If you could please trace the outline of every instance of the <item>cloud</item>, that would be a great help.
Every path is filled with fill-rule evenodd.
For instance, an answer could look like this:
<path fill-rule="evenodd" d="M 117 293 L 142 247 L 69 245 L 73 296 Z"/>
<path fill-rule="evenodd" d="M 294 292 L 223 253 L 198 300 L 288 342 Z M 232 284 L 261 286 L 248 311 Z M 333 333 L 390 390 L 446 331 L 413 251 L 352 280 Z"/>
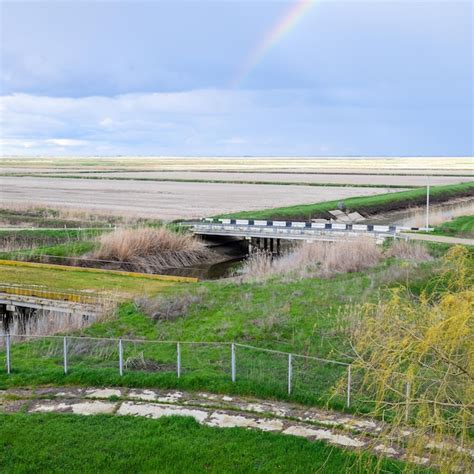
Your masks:
<path fill-rule="evenodd" d="M 1 154 L 65 154 L 224 155 L 332 155 L 472 154 L 471 130 L 472 122 L 469 102 L 445 106 L 443 97 L 433 99 L 420 93 L 419 100 L 413 104 L 410 95 L 396 94 L 389 88 L 345 87 L 286 90 L 234 90 L 212 89 L 167 93 L 137 93 L 114 96 L 93 96 L 80 98 L 39 96 L 27 94 L 14 94 L 0 97 Z M 442 104 L 444 114 L 434 114 Z"/>
<path fill-rule="evenodd" d="M 87 141 L 68 138 L 57 138 L 53 139 L 48 139 L 43 142 L 47 144 L 57 145 L 63 147 L 75 147 L 87 145 Z"/>

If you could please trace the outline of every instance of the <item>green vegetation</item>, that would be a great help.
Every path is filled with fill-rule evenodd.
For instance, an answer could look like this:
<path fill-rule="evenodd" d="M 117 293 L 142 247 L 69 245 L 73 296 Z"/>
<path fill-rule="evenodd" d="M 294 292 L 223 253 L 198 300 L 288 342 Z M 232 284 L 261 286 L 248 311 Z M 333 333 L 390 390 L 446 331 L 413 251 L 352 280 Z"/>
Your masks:
<path fill-rule="evenodd" d="M 192 418 L 170 417 L 154 420 L 139 418 L 100 415 L 90 417 L 60 414 L 11 414 L 0 416 L 0 467 L 3 472 L 31 472 L 33 465 L 35 472 L 194 472 L 315 472 L 320 471 L 336 473 L 364 471 L 374 469 L 377 462 L 375 457 L 366 455 L 361 458 L 354 453 L 320 443 L 285 435 L 251 431 L 239 428 L 223 429 L 201 426 Z M 380 463 L 384 472 L 402 472 L 405 465 L 396 461 L 385 460 Z"/>
<path fill-rule="evenodd" d="M 40 228 L 48 228 L 72 231 L 74 229 L 82 230 L 85 228 L 91 228 L 104 229 L 111 228 L 116 225 L 128 224 L 133 225 L 162 225 L 161 220 L 141 218 L 125 218 L 118 216 L 107 214 L 97 214 L 83 210 L 79 210 L 59 207 L 55 208 L 49 208 L 30 206 L 26 206 L 23 208 L 0 208 L 0 224 L 5 225 L 22 227 L 26 226 Z"/>
<path fill-rule="evenodd" d="M 35 243 L 47 241 L 48 242 L 60 242 L 68 240 L 81 240 L 101 235 L 104 231 L 101 229 L 69 229 L 71 228 L 43 229 L 40 228 L 36 229 L 21 229 L 9 230 L 5 229 L 0 230 L 0 241 L 5 241 L 8 239 L 15 238 L 19 240 L 23 240 L 28 242 Z"/>
<path fill-rule="evenodd" d="M 70 256 L 75 256 L 84 254 L 94 249 L 96 245 L 97 237 L 105 232 L 101 229 L 88 229 L 84 230 L 74 229 L 26 229 L 24 230 L 0 230 L 0 247 L 3 251 L 0 254 L 0 259 L 12 259 L 29 256 L 33 257 L 41 255 Z"/>
<path fill-rule="evenodd" d="M 312 204 L 291 206 L 289 207 L 268 209 L 257 211 L 246 211 L 224 215 L 219 217 L 266 219 L 298 219 L 307 220 L 313 218 L 324 217 L 328 217 L 328 211 L 332 210 L 337 208 L 339 203 L 343 201 L 346 209 L 350 211 L 355 211 L 365 214 L 374 214 L 380 212 L 385 212 L 424 204 L 426 199 L 426 188 L 417 188 L 412 190 L 383 194 L 372 196 L 348 198 L 344 200 L 330 201 Z M 474 181 L 466 183 L 432 187 L 430 191 L 431 203 L 442 202 L 458 197 L 474 195 Z"/>
<path fill-rule="evenodd" d="M 463 216 L 454 219 L 436 227 L 432 234 L 439 235 L 449 236 L 466 237 L 474 237 L 474 216 Z"/>
<path fill-rule="evenodd" d="M 62 223 L 60 217 L 62 210 L 46 209 L 39 208 L 25 211 L 20 215 L 27 217 L 31 215 L 40 218 L 50 215 L 52 228 L 42 228 L 13 230 L 7 229 L 0 230 L 0 259 L 9 260 L 17 260 L 36 261 L 48 263 L 74 264 L 74 259 L 67 259 L 72 257 L 84 256 L 98 250 L 100 246 L 100 237 L 107 233 L 113 235 L 116 228 L 107 223 L 107 227 L 81 229 L 77 228 L 54 228 Z M 138 228 L 143 233 L 152 229 L 161 229 L 160 236 L 169 235 L 168 241 L 192 241 L 197 245 L 196 241 L 191 239 L 188 229 L 175 223 L 164 225 L 161 221 L 151 220 L 139 220 L 143 224 L 139 226 L 137 221 L 129 226 L 129 233 L 140 235 Z M 105 256 L 100 256 L 101 260 L 118 260 Z M 126 232 L 121 227 L 114 233 Z M 122 248 L 128 247 L 122 241 Z M 97 263 L 92 262 L 91 266 L 97 266 Z M 2 210 L 0 210 L 0 221 L 1 217 Z M 125 258 L 120 260 L 129 261 Z M 179 238 L 176 234 L 180 234 Z"/>
<path fill-rule="evenodd" d="M 113 218 L 107 219 L 103 217 L 100 218 L 96 216 L 94 219 L 85 213 L 75 213 L 52 209 L 40 208 L 26 208 L 21 210 L 13 209 L 8 209 L 2 208 L 0 211 L 0 222 L 13 226 L 30 226 L 44 228 L 63 228 L 106 227 L 115 222 Z"/>
<path fill-rule="evenodd" d="M 16 250 L 9 252 L 0 252 L 0 259 L 9 260 L 19 260 L 17 259 L 35 260 L 35 257 L 47 256 L 62 257 L 74 257 L 84 255 L 94 250 L 98 247 L 98 243 L 94 241 L 78 241 L 74 242 L 42 247 L 36 247 L 29 249 Z"/>
<path fill-rule="evenodd" d="M 48 267 L 26 267 L 0 264 L 0 272 L 3 283 L 26 287 L 30 286 L 41 289 L 64 291 L 83 292 L 96 294 L 115 295 L 119 297 L 132 297 L 142 294 L 153 295 L 172 287 L 177 284 L 171 281 L 162 281 L 104 272 L 98 273 L 90 273 L 73 269 L 69 270 L 57 269 L 52 266 Z"/>
<path fill-rule="evenodd" d="M 182 314 L 170 319 L 152 317 L 145 314 L 148 301 L 141 302 L 142 312 L 132 303 L 122 304 L 117 318 L 93 325 L 81 332 L 82 336 L 101 337 L 121 337 L 154 341 L 233 341 L 290 352 L 341 360 L 347 347 L 347 332 L 352 324 L 345 312 L 356 304 L 375 300 L 386 293 L 385 286 L 409 278 L 421 286 L 436 264 L 429 263 L 412 266 L 391 260 L 367 272 L 342 275 L 329 279 L 302 279 L 292 282 L 279 277 L 262 283 L 204 282 L 193 285 L 176 285 L 163 290 L 172 299 L 184 299 L 190 293 L 198 297 Z M 12 376 L 0 375 L 0 384 L 4 386 L 48 383 L 63 384 L 149 386 L 174 387 L 256 395 L 262 397 L 288 398 L 286 391 L 286 360 L 284 356 L 277 356 L 249 349 L 237 348 L 239 382 L 234 385 L 230 382 L 230 346 L 182 346 L 183 376 L 178 380 L 175 374 L 176 344 L 125 343 L 124 356 L 129 364 L 137 363 L 138 367 L 126 369 L 124 377 L 119 376 L 117 368 L 118 357 L 116 343 L 107 348 L 91 343 L 90 350 L 71 358 L 69 375 L 65 376 L 62 370 L 61 339 L 55 342 L 15 344 L 12 351 Z M 333 364 L 310 363 L 295 367 L 295 389 L 291 399 L 305 403 L 324 404 L 331 400 L 331 406 L 342 409 L 344 405 L 344 394 L 335 396 L 332 390 L 339 380 L 345 377 L 345 367 Z M 165 297 L 160 312 L 168 314 Z M 298 385 L 299 373 L 305 374 L 305 382 Z M 146 371 L 147 364 L 156 368 Z M 157 369 L 154 361 L 160 361 Z"/>

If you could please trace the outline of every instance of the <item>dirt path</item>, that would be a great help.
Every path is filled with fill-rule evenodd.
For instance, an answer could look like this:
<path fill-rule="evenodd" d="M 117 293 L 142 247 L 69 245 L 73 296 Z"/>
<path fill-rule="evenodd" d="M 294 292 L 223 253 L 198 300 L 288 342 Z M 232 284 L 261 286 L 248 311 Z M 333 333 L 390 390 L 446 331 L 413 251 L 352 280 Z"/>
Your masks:
<path fill-rule="evenodd" d="M 156 419 L 173 415 L 193 417 L 200 424 L 221 428 L 238 427 L 272 432 L 306 438 L 311 441 L 320 440 L 345 449 L 365 450 L 387 457 L 406 460 L 407 455 L 403 445 L 411 433 L 409 429 L 402 432 L 401 440 L 396 441 L 392 438 L 380 443 L 380 435 L 386 428 L 385 424 L 375 420 L 337 412 L 287 403 L 224 395 L 211 394 L 202 392 L 194 393 L 171 390 L 129 389 L 125 388 L 69 388 L 14 389 L 0 392 L 0 412 L 9 413 L 24 411 L 31 413 L 71 413 L 81 415 L 107 414 L 119 416 L 139 416 Z M 426 456 L 410 460 L 418 464 L 430 464 L 430 447 L 427 443 Z"/>
<path fill-rule="evenodd" d="M 402 233 L 401 232 L 400 237 L 405 238 L 412 240 L 424 241 L 442 243 L 452 244 L 469 245 L 474 246 L 474 239 L 453 237 L 445 236 L 432 235 L 428 234 Z"/>

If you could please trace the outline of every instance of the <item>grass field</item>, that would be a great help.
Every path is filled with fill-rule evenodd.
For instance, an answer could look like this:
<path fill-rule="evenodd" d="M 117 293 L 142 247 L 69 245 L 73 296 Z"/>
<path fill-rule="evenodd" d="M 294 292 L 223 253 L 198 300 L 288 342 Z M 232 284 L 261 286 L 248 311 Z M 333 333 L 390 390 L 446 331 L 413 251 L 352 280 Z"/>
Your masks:
<path fill-rule="evenodd" d="M 474 173 L 471 157 L 402 157 L 379 157 L 375 158 L 357 157 L 338 158 L 326 157 L 181 157 L 177 156 L 169 157 L 148 156 L 74 157 L 5 157 L 0 160 L 0 168 L 5 172 L 13 171 L 34 172 L 47 170 L 52 172 L 65 171 L 140 171 L 144 170 L 185 171 L 258 171 L 341 172 L 349 173 L 366 172 L 384 174 L 437 174 L 448 175 L 465 173 L 470 174 Z"/>
<path fill-rule="evenodd" d="M 31 472 L 34 465 L 34 472 L 161 472 L 173 473 L 184 472 L 229 472 L 296 473 L 319 472 L 335 473 L 352 472 L 367 472 L 375 467 L 376 459 L 365 454 L 361 459 L 356 454 L 318 442 L 313 443 L 303 439 L 284 435 L 251 431 L 239 428 L 221 429 L 202 426 L 192 419 L 180 417 L 169 417 L 158 420 L 138 419 L 132 417 L 59 415 L 54 414 L 34 415 L 12 414 L 0 416 L 0 469 L 4 472 Z M 384 460 L 381 464 L 383 472 L 402 472 L 406 465 L 395 461 Z M 429 472 L 412 468 L 409 472 Z"/>
<path fill-rule="evenodd" d="M 66 271 L 52 267 L 29 267 L 6 265 L 0 264 L 1 281 L 10 285 L 68 292 L 81 292 L 96 295 L 115 295 L 122 298 L 131 298 L 137 295 L 144 294 L 153 295 L 171 288 L 177 284 L 173 282 L 154 280 L 143 278 L 131 277 L 110 272 L 92 273 L 71 269 Z"/>
<path fill-rule="evenodd" d="M 367 272 L 342 275 L 329 279 L 304 279 L 293 281 L 277 278 L 262 283 L 204 282 L 198 284 L 157 287 L 171 299 L 180 299 L 191 293 L 199 298 L 185 309 L 182 315 L 170 320 L 155 320 L 142 312 L 132 303 L 123 304 L 116 319 L 94 324 L 80 333 L 84 336 L 140 339 L 167 341 L 236 342 L 325 358 L 344 360 L 344 353 L 348 348 L 344 311 L 359 303 L 374 301 L 385 294 L 386 286 L 395 285 L 409 278 L 413 281 L 413 291 L 417 293 L 436 264 L 431 262 L 415 267 L 390 260 Z M 257 395 L 261 397 L 288 398 L 286 383 L 286 359 L 250 350 L 238 349 L 238 383 L 234 385 L 230 380 L 230 347 L 188 346 L 182 350 L 184 375 L 178 380 L 175 374 L 176 348 L 175 344 L 125 344 L 125 358 L 132 358 L 143 352 L 148 360 L 159 360 L 165 370 L 146 372 L 140 369 L 128 370 L 120 378 L 117 368 L 117 346 L 112 343 L 106 351 L 107 357 L 93 355 L 96 348 L 94 342 L 90 342 L 90 356 L 82 356 L 72 361 L 69 375 L 63 375 L 61 354 L 55 341 L 46 343 L 34 342 L 15 344 L 12 350 L 13 372 L 11 376 L 0 375 L 0 385 L 5 387 L 40 383 L 95 385 L 159 386 Z M 323 405 L 331 399 L 331 407 L 344 408 L 344 395 L 334 396 L 333 387 L 346 375 L 344 366 L 318 363 L 302 367 L 311 381 L 293 392 L 292 399 L 300 402 Z M 129 294 L 138 289 L 128 287 Z M 57 357 L 44 356 L 57 353 Z"/>
<path fill-rule="evenodd" d="M 221 217 L 267 219 L 298 219 L 307 220 L 312 218 L 327 217 L 328 211 L 338 208 L 338 204 L 342 201 L 346 209 L 352 211 L 356 211 L 365 214 L 372 214 L 378 212 L 383 212 L 422 205 L 426 202 L 426 188 L 420 188 L 400 192 L 371 196 L 357 197 L 345 199 L 337 201 L 329 201 L 312 204 L 277 208 L 265 209 L 258 211 L 246 211 L 218 216 Z M 474 181 L 466 183 L 432 187 L 430 191 L 431 203 L 447 201 L 454 198 L 464 196 L 474 196 Z"/>
<path fill-rule="evenodd" d="M 443 224 L 435 228 L 433 233 L 437 235 L 453 236 L 460 237 L 474 237 L 474 216 L 463 216 L 454 219 Z"/>

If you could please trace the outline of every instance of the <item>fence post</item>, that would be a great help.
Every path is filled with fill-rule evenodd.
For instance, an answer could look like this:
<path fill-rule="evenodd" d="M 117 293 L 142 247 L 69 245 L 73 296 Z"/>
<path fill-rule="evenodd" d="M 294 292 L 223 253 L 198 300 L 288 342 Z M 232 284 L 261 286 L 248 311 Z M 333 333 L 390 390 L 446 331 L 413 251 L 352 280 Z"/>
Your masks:
<path fill-rule="evenodd" d="M 347 407 L 350 407 L 351 401 L 351 367 L 349 364 L 348 369 L 347 390 Z"/>
<path fill-rule="evenodd" d="M 67 338 L 66 335 L 63 339 L 63 353 L 64 369 L 64 373 L 67 374 L 68 370 L 67 350 Z"/>
<path fill-rule="evenodd" d="M 11 368 L 10 349 L 10 335 L 8 334 L 6 334 L 6 360 L 7 370 L 7 374 L 10 374 L 11 372 Z"/>
<path fill-rule="evenodd" d="M 122 339 L 119 339 L 119 343 L 118 347 L 119 353 L 119 370 L 120 376 L 123 376 L 123 348 Z"/>
<path fill-rule="evenodd" d="M 409 414 L 409 406 L 410 388 L 410 384 L 409 380 L 406 384 L 406 397 L 405 416 L 405 421 L 408 422 Z"/>
<path fill-rule="evenodd" d="M 292 354 L 288 354 L 288 394 L 291 394 L 292 386 Z"/>
<path fill-rule="evenodd" d="M 177 377 L 180 378 L 181 374 L 181 349 L 179 341 L 177 344 Z"/>
<path fill-rule="evenodd" d="M 235 350 L 235 346 L 233 342 L 231 345 L 231 372 L 232 382 L 235 383 L 236 379 L 236 365 Z"/>

